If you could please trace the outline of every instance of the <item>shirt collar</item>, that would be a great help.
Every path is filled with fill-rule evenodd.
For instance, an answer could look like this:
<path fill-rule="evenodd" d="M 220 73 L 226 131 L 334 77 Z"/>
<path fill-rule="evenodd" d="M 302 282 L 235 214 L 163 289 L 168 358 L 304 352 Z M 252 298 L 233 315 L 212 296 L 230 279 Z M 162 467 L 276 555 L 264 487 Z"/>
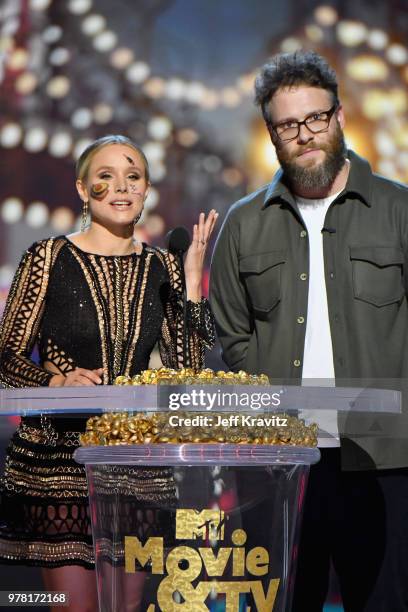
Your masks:
<path fill-rule="evenodd" d="M 350 162 L 350 169 L 349 174 L 345 188 L 337 198 L 339 201 L 349 196 L 360 199 L 367 206 L 371 207 L 372 171 L 369 163 L 351 150 L 349 150 L 347 155 Z M 295 199 L 283 179 L 283 172 L 281 167 L 276 173 L 265 194 L 263 209 L 272 204 L 284 201 L 297 209 Z"/>

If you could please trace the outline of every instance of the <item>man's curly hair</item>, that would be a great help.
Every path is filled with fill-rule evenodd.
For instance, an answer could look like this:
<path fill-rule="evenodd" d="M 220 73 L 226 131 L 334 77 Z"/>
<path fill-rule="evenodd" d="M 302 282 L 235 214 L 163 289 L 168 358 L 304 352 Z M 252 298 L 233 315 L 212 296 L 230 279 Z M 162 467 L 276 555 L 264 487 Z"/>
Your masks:
<path fill-rule="evenodd" d="M 289 88 L 301 85 L 326 89 L 332 96 L 333 104 L 339 105 L 337 77 L 334 71 L 323 57 L 313 51 L 297 51 L 293 53 L 280 53 L 271 58 L 261 69 L 255 81 L 255 104 L 261 107 L 262 113 L 266 124 L 270 127 L 271 121 L 268 106 L 274 94 L 281 88 Z"/>

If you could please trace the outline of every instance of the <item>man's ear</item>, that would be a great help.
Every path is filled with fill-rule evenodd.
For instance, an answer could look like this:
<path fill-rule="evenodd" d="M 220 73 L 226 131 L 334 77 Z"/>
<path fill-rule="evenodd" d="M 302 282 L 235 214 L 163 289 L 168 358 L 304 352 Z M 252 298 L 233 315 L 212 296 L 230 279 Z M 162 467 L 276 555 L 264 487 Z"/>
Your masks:
<path fill-rule="evenodd" d="M 343 131 L 344 128 L 346 123 L 344 111 L 342 106 L 340 105 L 337 110 L 336 112 L 338 121 L 340 126 Z"/>
<path fill-rule="evenodd" d="M 273 146 L 274 146 L 275 150 L 279 148 L 281 143 L 280 142 L 271 126 L 269 125 L 267 125 L 268 132 Z"/>

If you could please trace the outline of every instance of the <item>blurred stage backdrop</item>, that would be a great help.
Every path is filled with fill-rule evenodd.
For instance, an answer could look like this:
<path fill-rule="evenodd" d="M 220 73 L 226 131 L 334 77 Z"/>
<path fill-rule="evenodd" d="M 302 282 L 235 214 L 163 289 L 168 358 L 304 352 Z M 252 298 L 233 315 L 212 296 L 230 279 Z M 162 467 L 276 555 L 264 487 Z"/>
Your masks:
<path fill-rule="evenodd" d="M 0 306 L 2 310 L 14 269 L 24 249 L 36 239 L 70 232 L 79 226 L 80 203 L 74 185 L 74 161 L 90 140 L 109 133 L 125 133 L 142 146 L 150 163 L 153 186 L 136 233 L 140 239 L 161 245 L 166 231 L 181 224 L 191 228 L 199 212 L 215 208 L 221 213 L 218 229 L 229 206 L 243 195 L 269 181 L 278 165 L 258 108 L 253 105 L 253 80 L 258 67 L 274 52 L 308 48 L 324 54 L 336 69 L 347 120 L 346 135 L 348 143 L 371 162 L 376 171 L 405 183 L 408 178 L 408 50 L 408 0 L 340 0 L 327 3 L 307 0 L 0 0 Z"/>
<path fill-rule="evenodd" d="M 4 0 L 0 1 L 0 283 L 2 304 L 21 252 L 36 239 L 72 231 L 78 224 L 80 202 L 75 192 L 73 167 L 76 157 L 90 140 L 108 133 L 126 133 L 143 147 L 151 166 L 153 185 L 137 234 L 141 239 L 160 244 L 166 231 L 181 223 L 190 228 L 200 211 L 216 207 L 223 218 L 228 207 L 239 197 L 269 181 L 277 165 L 259 110 L 253 104 L 253 81 L 257 68 L 277 51 L 308 47 L 324 54 L 336 68 L 347 118 L 346 137 L 351 146 L 369 159 L 375 169 L 387 176 L 404 181 L 408 179 L 408 60 L 408 0 L 345 0 L 326 4 L 305 0 Z"/>

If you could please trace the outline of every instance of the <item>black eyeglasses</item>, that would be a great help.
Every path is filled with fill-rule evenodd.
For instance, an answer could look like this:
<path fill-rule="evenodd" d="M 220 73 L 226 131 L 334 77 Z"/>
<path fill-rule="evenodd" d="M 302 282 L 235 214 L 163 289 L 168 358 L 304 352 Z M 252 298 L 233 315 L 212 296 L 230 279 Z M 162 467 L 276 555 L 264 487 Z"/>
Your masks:
<path fill-rule="evenodd" d="M 330 121 L 337 108 L 337 104 L 334 104 L 328 111 L 318 112 L 314 112 L 310 114 L 302 121 L 290 120 L 274 125 L 270 126 L 276 135 L 281 141 L 285 142 L 293 140 L 297 138 L 299 134 L 301 125 L 305 125 L 308 130 L 312 133 L 318 133 L 326 131 L 328 129 Z"/>

